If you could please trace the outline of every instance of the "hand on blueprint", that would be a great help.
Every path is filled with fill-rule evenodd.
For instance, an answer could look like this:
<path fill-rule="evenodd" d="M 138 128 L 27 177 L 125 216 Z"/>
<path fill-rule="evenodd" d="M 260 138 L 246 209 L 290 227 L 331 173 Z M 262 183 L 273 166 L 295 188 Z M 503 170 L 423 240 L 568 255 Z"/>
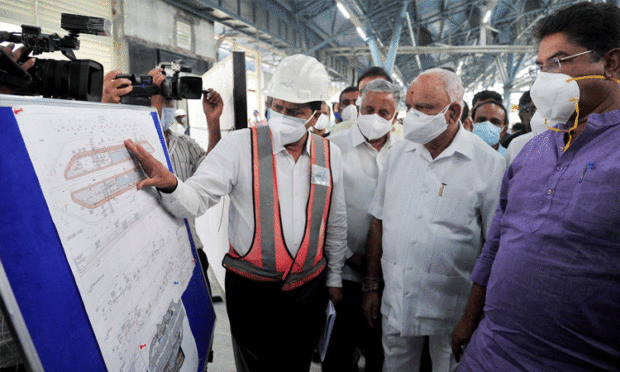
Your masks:
<path fill-rule="evenodd" d="M 116 79 L 116 76 L 122 74 L 122 70 L 118 69 L 109 72 L 104 76 L 102 98 L 101 103 L 119 103 L 121 100 L 121 96 L 122 96 L 132 91 L 132 84 L 130 80 L 125 78 Z M 123 88 L 118 89 L 121 86 L 126 86 Z"/>
<path fill-rule="evenodd" d="M 169 169 L 156 159 L 146 150 L 139 144 L 134 142 L 130 139 L 124 141 L 125 146 L 127 147 L 139 162 L 141 166 L 148 178 L 140 181 L 136 185 L 137 189 L 139 190 L 145 187 L 153 186 L 165 193 L 171 193 L 177 188 L 177 178 L 168 170 Z"/>

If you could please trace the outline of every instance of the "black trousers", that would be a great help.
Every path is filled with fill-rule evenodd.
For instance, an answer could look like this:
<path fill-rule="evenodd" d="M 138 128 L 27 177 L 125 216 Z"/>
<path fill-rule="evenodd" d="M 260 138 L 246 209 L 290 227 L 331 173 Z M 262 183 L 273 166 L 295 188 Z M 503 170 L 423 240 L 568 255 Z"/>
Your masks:
<path fill-rule="evenodd" d="M 225 281 L 227 309 L 235 351 L 237 367 L 239 371 L 263 372 L 309 372 L 312 354 L 324 327 L 328 297 L 324 274 L 300 287 L 291 291 L 281 291 L 282 283 L 257 282 L 227 271 Z"/>
<path fill-rule="evenodd" d="M 366 362 L 364 372 L 381 372 L 384 357 L 382 345 L 381 323 L 379 320 L 373 329 L 368 325 L 363 313 L 362 305 L 363 295 L 361 288 L 361 283 L 343 280 L 343 295 L 342 299 L 336 308 L 336 318 L 328 350 L 322 366 L 322 372 L 357 372 L 357 361 L 353 359 L 355 350 L 358 346 L 363 353 Z"/>

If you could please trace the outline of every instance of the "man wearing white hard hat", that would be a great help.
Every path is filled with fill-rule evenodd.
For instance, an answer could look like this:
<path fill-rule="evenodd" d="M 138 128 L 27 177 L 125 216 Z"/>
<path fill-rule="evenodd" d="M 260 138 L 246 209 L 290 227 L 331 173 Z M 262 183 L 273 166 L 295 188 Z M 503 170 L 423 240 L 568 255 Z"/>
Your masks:
<path fill-rule="evenodd" d="M 184 134 L 188 134 L 186 122 L 186 118 L 187 114 L 185 110 L 183 109 L 177 109 L 174 114 L 175 116 L 175 122 L 171 125 L 170 130 L 175 134 L 180 135 Z"/>
<path fill-rule="evenodd" d="M 346 246 L 347 228 L 342 179 L 342 162 L 340 150 L 324 139 L 307 131 L 320 116 L 321 102 L 328 98 L 328 77 L 325 67 L 314 58 L 296 54 L 282 60 L 267 87 L 266 94 L 272 98 L 268 126 L 240 130 L 223 137 L 200 165 L 194 176 L 183 182 L 179 180 L 145 150 L 131 140 L 124 143 L 137 157 L 149 178 L 139 182 L 136 187 L 156 186 L 159 190 L 163 206 L 176 217 L 196 217 L 218 202 L 223 195 L 230 195 L 229 232 L 230 250 L 222 263 L 226 268 L 226 301 L 238 371 L 308 371 L 313 351 L 324 325 L 328 295 L 336 305 L 341 297 L 341 274 Z"/>

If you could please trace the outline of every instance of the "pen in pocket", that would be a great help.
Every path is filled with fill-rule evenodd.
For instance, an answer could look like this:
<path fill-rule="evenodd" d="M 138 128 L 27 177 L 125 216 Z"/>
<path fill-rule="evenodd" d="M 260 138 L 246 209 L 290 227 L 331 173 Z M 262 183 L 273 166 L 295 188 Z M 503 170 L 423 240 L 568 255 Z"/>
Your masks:
<path fill-rule="evenodd" d="M 593 163 L 588 163 L 584 169 L 582 174 L 579 180 L 579 182 L 580 184 L 583 180 L 587 171 L 587 170 L 592 169 L 593 165 Z"/>

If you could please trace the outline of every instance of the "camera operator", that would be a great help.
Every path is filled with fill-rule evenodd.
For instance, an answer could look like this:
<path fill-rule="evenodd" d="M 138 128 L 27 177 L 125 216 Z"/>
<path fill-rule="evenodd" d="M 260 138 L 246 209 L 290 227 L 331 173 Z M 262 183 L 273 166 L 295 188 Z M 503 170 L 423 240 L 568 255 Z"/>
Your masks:
<path fill-rule="evenodd" d="M 10 43 L 5 46 L 0 46 L 0 50 L 7 54 L 10 58 L 16 61 L 19 59 L 26 48 L 22 46 L 14 50 L 15 43 Z M 36 60 L 35 58 L 31 58 L 21 66 L 26 71 L 32 67 L 35 64 Z M 0 84 L 0 93 L 5 94 L 13 94 L 13 91 L 9 88 Z"/>
<path fill-rule="evenodd" d="M 207 151 L 187 135 L 175 133 L 171 130 L 171 126 L 175 121 L 175 105 L 173 99 L 167 99 L 162 95 L 155 95 L 151 97 L 151 106 L 157 110 L 160 120 L 174 172 L 181 180 L 185 180 L 193 175 L 200 163 L 221 138 L 220 125 L 220 117 L 224 106 L 222 98 L 216 91 L 209 89 L 203 96 L 203 109 L 207 122 L 209 134 L 209 141 Z M 119 103 L 122 96 L 132 91 L 131 80 L 123 78 L 116 79 L 115 77 L 122 74 L 121 70 L 114 70 L 105 75 L 104 80 L 102 102 L 109 103 Z M 187 219 L 190 225 L 191 237 L 194 243 L 208 283 L 207 273 L 208 261 L 203 249 L 203 245 L 196 232 L 194 219 Z M 162 68 L 154 68 L 148 74 L 152 76 L 154 85 L 160 86 L 166 79 Z"/>

